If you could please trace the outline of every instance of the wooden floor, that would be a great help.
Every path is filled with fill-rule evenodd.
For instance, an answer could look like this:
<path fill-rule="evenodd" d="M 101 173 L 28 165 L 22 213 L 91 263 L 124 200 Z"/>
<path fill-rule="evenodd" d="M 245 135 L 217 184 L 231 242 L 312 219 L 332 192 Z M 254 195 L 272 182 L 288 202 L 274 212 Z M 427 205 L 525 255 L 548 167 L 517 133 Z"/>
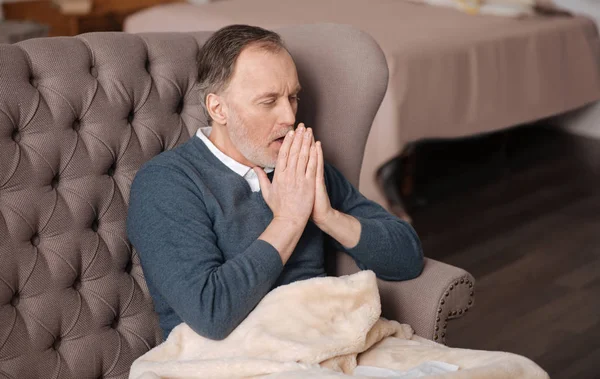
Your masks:
<path fill-rule="evenodd" d="M 476 304 L 466 317 L 452 322 L 449 328 L 447 343 L 452 346 L 479 349 L 509 351 L 529 357 L 546 370 L 552 378 L 600 378 L 600 141 L 577 137 L 538 126 L 526 126 L 503 133 L 466 141 L 423 143 L 417 149 L 416 195 L 411 200 L 414 225 L 422 239 L 425 255 L 465 268 L 476 277 Z"/>

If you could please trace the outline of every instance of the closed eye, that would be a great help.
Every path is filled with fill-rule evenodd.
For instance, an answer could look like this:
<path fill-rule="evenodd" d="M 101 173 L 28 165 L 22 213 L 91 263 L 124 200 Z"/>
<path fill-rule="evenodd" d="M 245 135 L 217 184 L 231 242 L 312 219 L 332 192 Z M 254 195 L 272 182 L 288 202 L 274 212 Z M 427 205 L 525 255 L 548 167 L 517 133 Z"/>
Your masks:
<path fill-rule="evenodd" d="M 269 105 L 273 105 L 275 103 L 275 99 L 269 99 L 264 101 L 260 104 Z"/>

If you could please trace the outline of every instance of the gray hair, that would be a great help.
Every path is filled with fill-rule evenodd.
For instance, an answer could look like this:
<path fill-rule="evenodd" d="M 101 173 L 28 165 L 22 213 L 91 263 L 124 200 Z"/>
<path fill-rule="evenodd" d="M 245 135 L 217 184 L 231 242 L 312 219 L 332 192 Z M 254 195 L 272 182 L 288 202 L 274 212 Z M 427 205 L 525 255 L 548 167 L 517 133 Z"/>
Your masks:
<path fill-rule="evenodd" d="M 230 25 L 215 32 L 200 49 L 198 59 L 198 79 L 202 106 L 208 123 L 212 125 L 212 119 L 206 108 L 206 97 L 211 93 L 218 93 L 224 90 L 231 80 L 237 59 L 243 50 L 250 45 L 254 45 L 271 52 L 277 52 L 286 48 L 281 38 L 277 33 L 258 27 L 246 25 Z"/>

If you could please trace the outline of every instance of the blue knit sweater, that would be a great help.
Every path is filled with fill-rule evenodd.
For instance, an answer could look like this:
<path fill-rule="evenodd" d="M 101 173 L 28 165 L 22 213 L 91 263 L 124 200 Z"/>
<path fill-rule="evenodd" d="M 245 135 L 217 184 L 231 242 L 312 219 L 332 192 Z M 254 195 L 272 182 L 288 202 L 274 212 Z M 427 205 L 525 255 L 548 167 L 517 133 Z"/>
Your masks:
<path fill-rule="evenodd" d="M 325 254 L 332 254 L 334 249 L 340 249 L 351 255 L 362 269 L 371 269 L 381 278 L 389 280 L 403 280 L 418 277 L 424 265 L 420 241 L 411 226 L 390 214 L 380 206 L 364 197 L 331 165 L 325 166 L 326 184 L 333 208 L 358 218 L 362 228 L 359 243 L 354 248 L 346 249 L 309 221 L 290 259 L 284 266 L 276 249 L 267 242 L 257 239 L 271 222 L 273 215 L 260 192 L 252 192 L 244 178 L 234 172 L 214 156 L 199 138 L 194 137 L 185 143 L 150 160 L 138 172 L 131 187 L 127 224 L 128 236 L 139 255 L 145 277 L 165 338 L 177 324 L 184 322 L 200 335 L 213 339 L 223 339 L 238 325 L 267 293 L 274 287 L 296 281 L 325 275 Z"/>

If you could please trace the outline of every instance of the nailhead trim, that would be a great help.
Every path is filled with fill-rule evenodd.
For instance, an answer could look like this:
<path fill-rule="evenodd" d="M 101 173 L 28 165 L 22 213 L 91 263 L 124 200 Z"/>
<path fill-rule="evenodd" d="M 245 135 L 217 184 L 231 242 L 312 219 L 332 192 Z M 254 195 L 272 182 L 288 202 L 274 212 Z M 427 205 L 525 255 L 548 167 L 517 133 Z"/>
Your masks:
<path fill-rule="evenodd" d="M 435 332 L 433 337 L 434 341 L 445 343 L 446 331 L 448 324 L 448 320 L 456 316 L 460 316 L 466 313 L 473 304 L 474 291 L 473 290 L 474 284 L 467 276 L 454 281 L 445 293 L 440 301 L 437 311 L 438 315 L 434 327 Z M 446 318 L 443 319 L 443 324 L 441 324 L 442 321 L 440 315 L 443 311 L 443 307 L 446 302 L 445 300 L 455 288 L 458 288 L 459 285 L 466 285 L 470 290 L 468 304 L 465 308 L 456 310 L 448 310 Z"/>

